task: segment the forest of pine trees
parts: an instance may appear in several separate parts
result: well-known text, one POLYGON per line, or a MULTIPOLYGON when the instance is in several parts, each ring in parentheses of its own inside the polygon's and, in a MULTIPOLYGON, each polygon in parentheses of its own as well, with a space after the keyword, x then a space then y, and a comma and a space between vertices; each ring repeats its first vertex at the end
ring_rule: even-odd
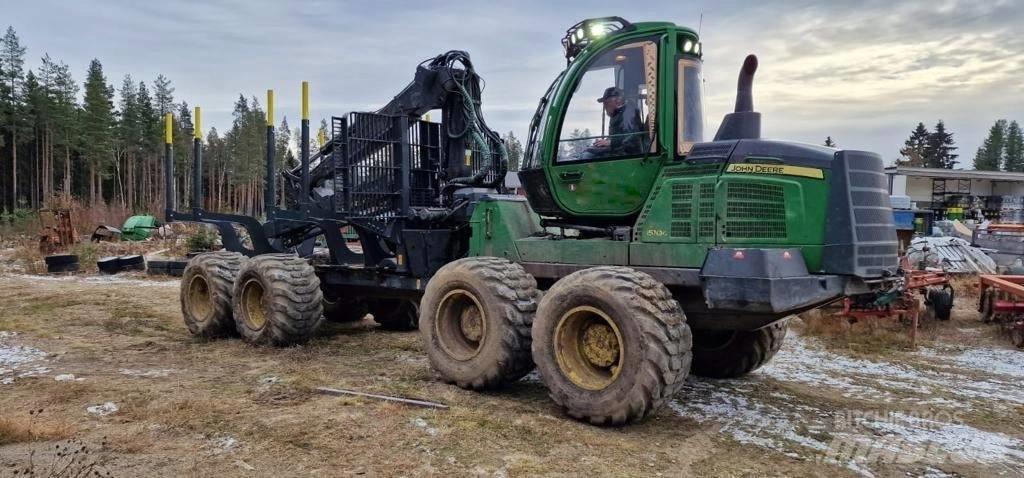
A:
MULTIPOLYGON (((0 41, 0 197, 0 210, 38 209, 52 202, 76 200, 86 208, 109 203, 128 211, 159 213, 164 208, 163 115, 169 112, 174 114, 175 181, 180 200, 187 202, 192 188, 191 179, 193 125, 191 109, 187 103, 176 101, 171 81, 162 75, 148 83, 126 75, 116 88, 105 75, 101 61, 93 59, 79 84, 68 66, 44 53, 37 69, 25 68, 26 50, 14 29, 9 26, 0 41)), ((263 211, 263 168, 266 144, 266 118, 258 98, 240 95, 235 104, 233 124, 226 133, 212 128, 204 134, 204 187, 207 207, 258 215, 263 211)), ((280 168, 295 165, 290 127, 285 117, 277 129, 276 156, 280 168)))
MULTIPOLYGON (((93 59, 79 84, 69 66, 44 54, 38 69, 25 68, 27 50, 12 27, 7 27, 0 44, 0 213, 41 208, 56 202, 66 204, 75 201, 85 207, 113 205, 127 213, 138 212, 161 213, 164 204, 163 117, 168 111, 174 115, 175 180, 180 206, 186 206, 192 191, 193 120, 191 107, 184 101, 177 101, 171 81, 162 74, 149 83, 126 75, 116 88, 105 75, 101 61, 93 59)), ((265 209, 263 195, 266 122, 264 110, 258 98, 239 95, 234 105, 233 122, 227 132, 212 128, 203 133, 203 167, 205 208, 260 216, 265 209)), ((276 130, 275 156, 278 169, 295 166, 300 134, 283 118, 276 130)), ((510 170, 518 170, 523 147, 511 131, 505 137, 510 153, 510 170)), ((326 121, 321 121, 319 131, 311 131, 311 149, 329 136, 326 121)), ((278 204, 283 204, 283 182, 280 178, 278 204)))

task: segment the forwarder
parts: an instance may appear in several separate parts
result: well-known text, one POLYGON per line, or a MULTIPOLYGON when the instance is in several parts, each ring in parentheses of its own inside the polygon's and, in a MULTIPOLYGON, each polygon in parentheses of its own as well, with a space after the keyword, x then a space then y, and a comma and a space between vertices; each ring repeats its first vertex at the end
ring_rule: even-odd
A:
MULTIPOLYGON (((322 320, 357 320, 368 312, 386 329, 420 329, 430 362, 443 380, 477 391, 515 382, 536 367, 551 396, 570 416, 596 424, 623 424, 649 416, 676 393, 689 372, 708 377, 738 377, 759 368, 778 351, 786 332, 786 317, 847 296, 869 297, 885 290, 897 268, 896 239, 879 155, 760 139, 760 114, 753 111, 752 84, 758 61, 748 56, 740 74, 735 112, 726 115, 713 141, 705 141, 702 96, 702 45, 695 31, 668 23, 632 23, 617 17, 584 20, 568 30, 562 41, 568 65, 542 97, 530 127, 521 178, 527 197, 502 195, 508 155, 498 135, 483 122, 479 78, 467 53, 454 50, 420 64, 413 82, 381 110, 332 118, 332 139, 311 157, 308 146, 308 94, 304 84, 302 164, 284 173, 289 207, 269 209, 266 220, 204 211, 201 187, 195 187, 190 212, 178 212, 173 194, 168 198, 167 220, 203 222, 219 228, 226 250, 193 258, 183 277, 182 308, 189 331, 202 337, 240 333, 250 343, 288 345, 308 340, 322 320), (609 128, 609 115, 629 119, 633 126, 609 128), (441 123, 431 122, 425 114, 440 109, 441 123), (327 245, 328 254, 317 254, 316 242, 327 245), (355 232, 357 241, 347 240, 342 230, 355 232)), ((268 143, 266 205, 275 204, 273 146, 268 143)), ((268 114, 268 142, 273 140, 272 105, 268 114)), ((198 137, 194 170, 202 171, 198 137)), ((174 172, 169 145, 167 171, 174 172)))

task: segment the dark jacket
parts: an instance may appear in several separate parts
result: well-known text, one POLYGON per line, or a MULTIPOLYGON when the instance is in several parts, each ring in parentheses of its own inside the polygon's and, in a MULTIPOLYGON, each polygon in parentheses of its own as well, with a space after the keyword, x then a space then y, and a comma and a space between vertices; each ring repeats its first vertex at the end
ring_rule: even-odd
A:
POLYGON ((642 155, 646 142, 646 134, 636 134, 644 132, 644 126, 639 113, 636 109, 628 106, 623 106, 612 115, 609 122, 610 145, 608 155, 615 156, 642 155))

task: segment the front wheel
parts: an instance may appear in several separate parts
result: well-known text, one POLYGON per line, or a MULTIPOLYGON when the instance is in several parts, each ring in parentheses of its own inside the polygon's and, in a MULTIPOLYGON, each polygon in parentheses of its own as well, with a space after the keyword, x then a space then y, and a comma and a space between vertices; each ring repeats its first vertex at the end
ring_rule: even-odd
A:
POLYGON ((538 293, 535 280, 520 266, 503 259, 488 257, 473 257, 454 261, 441 268, 429 281, 421 302, 419 327, 431 365, 447 382, 454 383, 463 388, 477 390, 497 387, 520 379, 534 368, 530 353, 530 328, 537 305, 538 293))
POLYGON ((788 322, 784 320, 760 329, 752 331, 730 330, 694 330, 693 365, 693 374, 710 378, 733 378, 743 376, 765 365, 778 351, 781 347, 788 328, 788 322))
POLYGON ((643 419, 659 409, 679 390, 689 372, 691 360, 691 334, 684 314, 665 286, 646 274, 626 267, 596 267, 573 273, 557 282, 542 298, 533 327, 533 357, 543 382, 549 390, 550 397, 572 417, 598 425, 621 425, 643 419))

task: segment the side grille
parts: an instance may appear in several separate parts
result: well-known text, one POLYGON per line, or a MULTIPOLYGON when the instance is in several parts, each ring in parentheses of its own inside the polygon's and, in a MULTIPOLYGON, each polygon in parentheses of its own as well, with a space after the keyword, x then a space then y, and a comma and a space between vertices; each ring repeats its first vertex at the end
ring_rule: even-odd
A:
POLYGON ((786 239, 788 235, 785 213, 785 199, 784 190, 781 185, 743 181, 726 183, 726 208, 723 234, 726 239, 786 239))
POLYGON ((694 184, 686 183, 681 184, 673 184, 672 189, 672 217, 673 221, 671 225, 670 236, 674 238, 689 238, 692 233, 693 197, 694 184))

